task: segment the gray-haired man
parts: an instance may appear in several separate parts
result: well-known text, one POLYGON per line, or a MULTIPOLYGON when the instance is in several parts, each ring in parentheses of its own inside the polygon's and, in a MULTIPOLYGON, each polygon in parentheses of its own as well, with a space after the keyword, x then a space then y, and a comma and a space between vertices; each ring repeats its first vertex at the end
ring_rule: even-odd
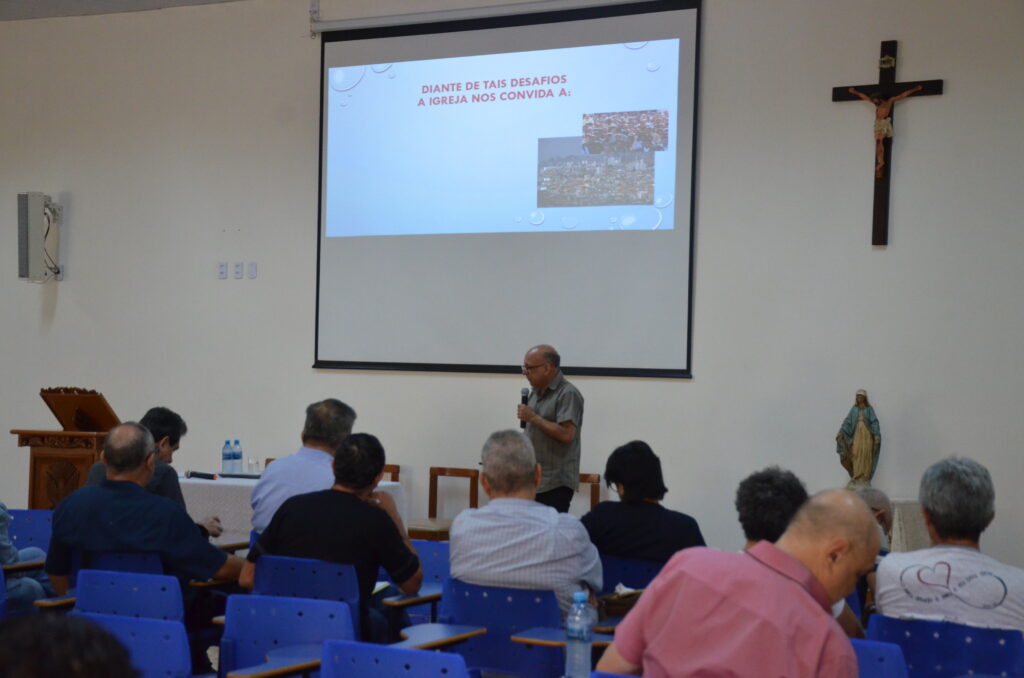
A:
POLYGON ((518 430, 494 432, 487 440, 482 451, 483 468, 480 481, 491 502, 482 508, 465 510, 454 519, 450 533, 451 577, 471 584, 514 588, 554 590, 563 614, 569 609, 573 592, 579 590, 599 591, 602 584, 601 563, 597 552, 581 522, 573 516, 536 502, 535 497, 541 474, 530 440, 518 430))
POLYGON ((948 621, 973 626, 1024 630, 1024 570, 1000 562, 980 552, 979 537, 994 518, 994 491, 990 474, 981 463, 963 457, 949 457, 926 469, 920 484, 919 499, 933 547, 904 553, 891 553, 882 560, 877 573, 877 604, 879 611, 887 616, 948 621))

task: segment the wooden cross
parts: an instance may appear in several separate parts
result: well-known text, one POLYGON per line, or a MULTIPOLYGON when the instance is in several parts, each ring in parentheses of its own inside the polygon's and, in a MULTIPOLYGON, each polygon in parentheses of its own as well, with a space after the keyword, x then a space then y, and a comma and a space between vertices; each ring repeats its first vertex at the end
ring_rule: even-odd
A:
POLYGON ((878 148, 875 166, 872 245, 883 246, 888 245, 888 224, 892 138, 895 103, 900 99, 913 96, 938 95, 943 94, 943 80, 914 81, 902 83, 895 82, 897 40, 882 41, 879 63, 879 82, 874 84, 834 87, 832 93, 832 102, 861 100, 865 98, 857 94, 866 95, 876 107, 875 137, 878 148))

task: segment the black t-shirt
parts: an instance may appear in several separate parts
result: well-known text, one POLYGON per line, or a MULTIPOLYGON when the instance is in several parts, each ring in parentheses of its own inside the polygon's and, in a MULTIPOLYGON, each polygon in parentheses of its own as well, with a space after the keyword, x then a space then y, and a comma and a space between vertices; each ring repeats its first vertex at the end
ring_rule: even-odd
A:
POLYGON ((688 515, 670 510, 651 502, 631 503, 607 501, 600 503, 581 519, 600 554, 665 563, 678 550, 694 546, 705 546, 705 542, 696 521, 688 515))
POLYGON ((369 504, 350 493, 329 489, 291 497, 282 504, 248 556, 253 563, 263 554, 314 559, 354 565, 359 583, 360 605, 364 616, 377 579, 379 568, 383 567, 394 582, 401 583, 413 576, 419 567, 419 559, 406 545, 395 524, 385 511, 369 504))

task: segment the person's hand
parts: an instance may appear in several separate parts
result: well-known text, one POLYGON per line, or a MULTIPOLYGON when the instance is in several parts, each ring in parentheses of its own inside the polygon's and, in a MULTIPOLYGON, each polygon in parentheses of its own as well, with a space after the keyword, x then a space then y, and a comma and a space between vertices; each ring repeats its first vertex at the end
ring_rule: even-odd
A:
POLYGON ((210 536, 215 538, 220 536, 223 532, 223 528, 218 517, 210 515, 197 523, 207 530, 210 536))
POLYGON ((528 406, 520 403, 517 408, 517 418, 528 423, 532 423, 538 415, 535 411, 528 406))

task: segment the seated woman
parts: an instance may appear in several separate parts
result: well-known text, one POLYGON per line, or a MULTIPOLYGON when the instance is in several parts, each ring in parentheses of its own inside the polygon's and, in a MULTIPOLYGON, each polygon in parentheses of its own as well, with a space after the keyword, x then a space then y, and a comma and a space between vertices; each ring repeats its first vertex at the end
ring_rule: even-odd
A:
MULTIPOLYGON (((20 613, 31 609, 33 601, 41 598, 55 596, 56 594, 44 570, 41 568, 18 573, 10 573, 5 576, 7 604, 9 612, 20 613)), ((0 502, 0 564, 7 565, 30 561, 43 561, 47 553, 36 547, 30 547, 19 550, 12 544, 8 534, 8 527, 13 518, 4 504, 0 502)))
POLYGON ((659 503, 666 493, 659 459, 645 442, 633 441, 615 449, 606 462, 605 480, 620 496, 621 501, 606 501, 599 504, 581 519, 600 554, 665 563, 678 550, 693 546, 704 546, 705 542, 697 523, 691 516, 664 508, 659 503))

